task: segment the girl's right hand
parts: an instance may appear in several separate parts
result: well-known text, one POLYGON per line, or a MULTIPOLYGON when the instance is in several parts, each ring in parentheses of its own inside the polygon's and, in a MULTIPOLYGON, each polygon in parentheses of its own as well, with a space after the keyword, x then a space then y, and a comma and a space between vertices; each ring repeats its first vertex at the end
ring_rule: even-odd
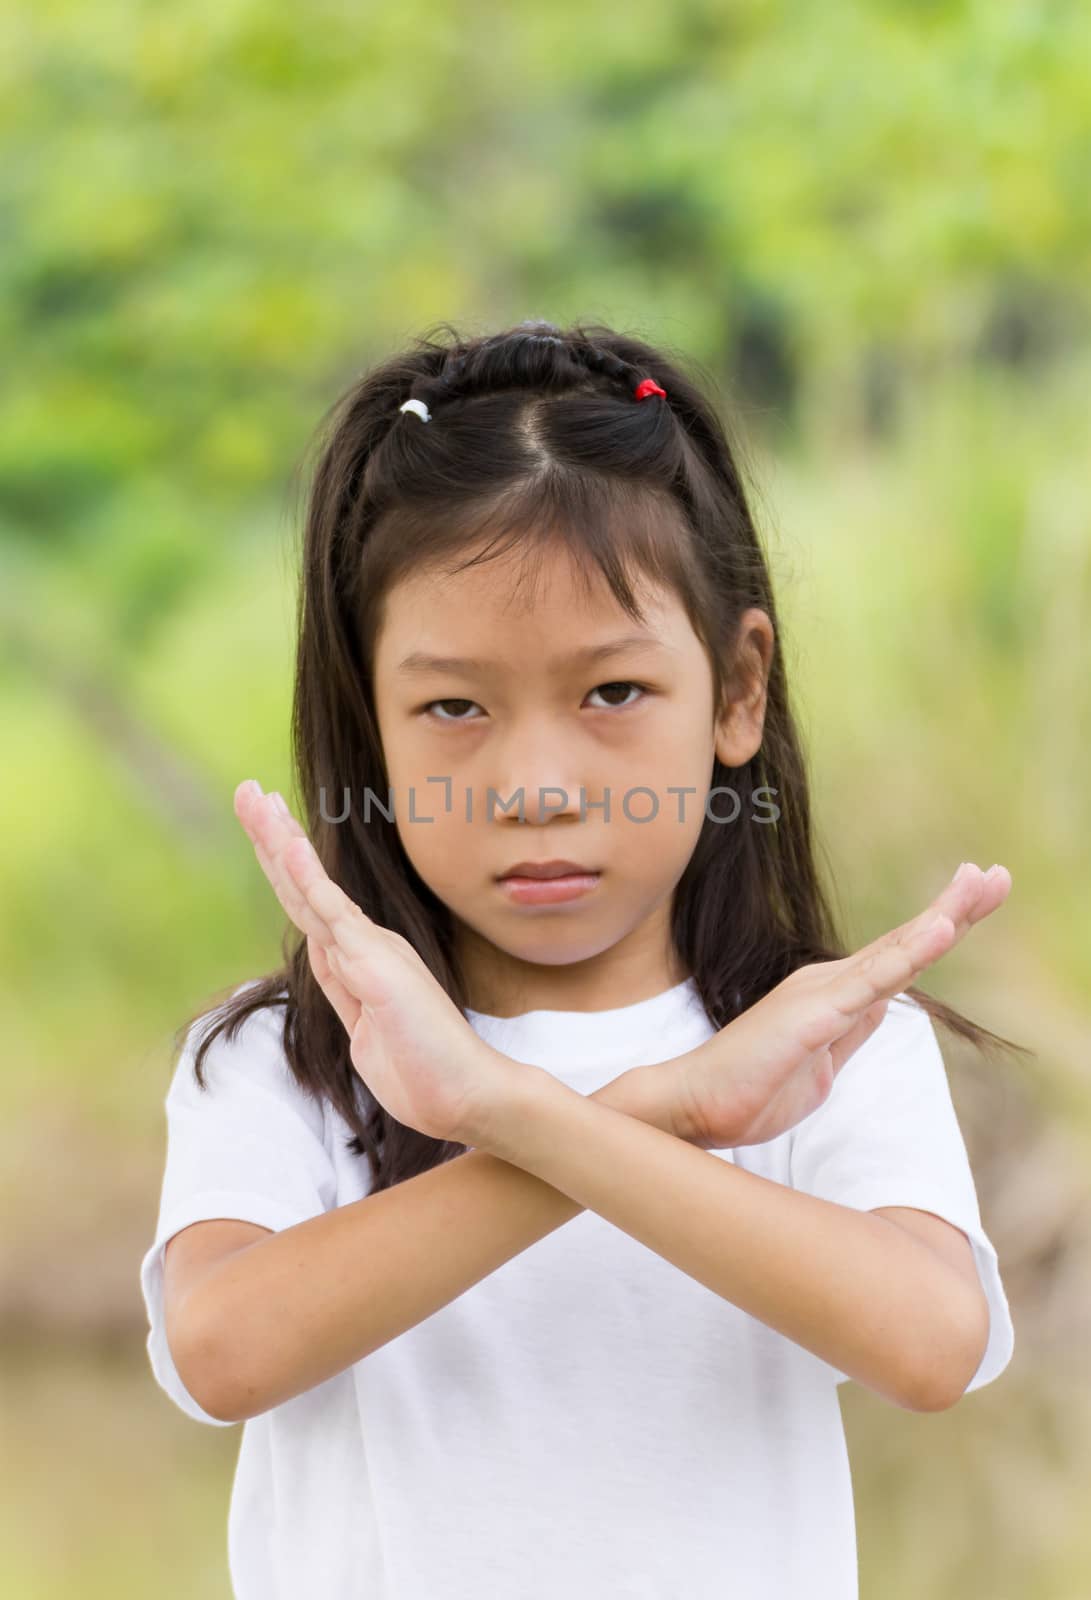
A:
POLYGON ((795 1125, 825 1102, 839 1069, 881 1023, 889 1000, 915 981, 920 973, 947 953, 972 926, 1001 906, 1011 889, 1011 874, 998 865, 987 873, 967 862, 925 911, 846 958, 802 966, 705 1043, 671 1062, 634 1068, 638 1076, 664 1074, 657 1090, 670 1096, 675 1134, 708 1150, 765 1142, 795 1125))
POLYGON ((266 797, 252 779, 235 790, 235 812, 254 844, 259 861, 285 911, 306 938, 312 972, 349 1034, 351 1063, 376 1101, 396 1121, 436 1139, 474 1146, 484 1143, 486 1126, 527 1071, 481 1039, 407 938, 373 921, 329 876, 304 831, 278 793, 266 797))

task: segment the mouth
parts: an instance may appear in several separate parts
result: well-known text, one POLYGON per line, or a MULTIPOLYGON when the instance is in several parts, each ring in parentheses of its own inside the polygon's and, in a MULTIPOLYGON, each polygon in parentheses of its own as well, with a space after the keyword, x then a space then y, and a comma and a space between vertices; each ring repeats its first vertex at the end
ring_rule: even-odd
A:
POLYGON ((551 906, 578 899, 594 891, 600 880, 600 871, 579 866, 574 863, 553 861, 546 863, 521 863, 495 880, 510 904, 524 907, 551 906))
POLYGON ((598 876, 599 869, 594 869, 566 860, 553 860, 539 863, 527 862, 519 863, 498 877, 498 881, 505 882, 514 879, 550 880, 564 878, 580 878, 598 876))

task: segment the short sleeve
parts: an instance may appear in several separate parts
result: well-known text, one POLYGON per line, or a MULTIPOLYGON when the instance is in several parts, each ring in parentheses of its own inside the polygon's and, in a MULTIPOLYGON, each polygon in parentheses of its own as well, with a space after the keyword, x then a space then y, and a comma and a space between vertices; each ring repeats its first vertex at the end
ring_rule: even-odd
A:
POLYGON ((155 1238, 140 1264, 140 1281, 149 1323, 147 1348, 153 1373, 161 1387, 189 1417, 214 1425, 234 1425, 203 1410, 181 1381, 167 1342, 164 1316, 163 1251, 170 1237, 193 1222, 217 1218, 240 1219, 278 1231, 332 1208, 336 1202, 335 1170, 324 1139, 324 1114, 321 1104, 307 1096, 294 1080, 281 1041, 283 1010, 278 1005, 249 1014, 230 1042, 220 1033, 209 1046, 201 1068, 207 1087, 200 1088, 193 1073, 196 1048, 208 1024, 205 1017, 190 1025, 166 1095, 167 1150, 155 1238))
POLYGON ((893 998, 878 1028, 842 1067, 825 1102, 790 1131, 791 1187, 861 1211, 886 1206, 907 1206, 935 1213, 967 1234, 988 1304, 990 1318, 988 1342, 979 1367, 964 1392, 976 1389, 996 1379, 1009 1363, 1014 1349, 1014 1330, 994 1246, 983 1229, 968 1155, 951 1097, 945 1065, 930 1015, 904 992, 893 998))

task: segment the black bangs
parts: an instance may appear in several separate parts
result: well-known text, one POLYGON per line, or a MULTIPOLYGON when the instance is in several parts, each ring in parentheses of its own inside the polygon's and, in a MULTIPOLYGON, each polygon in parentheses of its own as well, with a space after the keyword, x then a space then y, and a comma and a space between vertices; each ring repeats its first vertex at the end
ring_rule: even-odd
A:
POLYGON ((372 547, 364 561, 368 580, 382 582, 383 589, 403 575, 431 565, 450 576, 492 560, 512 560, 512 603, 521 605, 532 600, 545 555, 559 548, 568 551, 586 593, 591 591, 597 575, 605 579, 619 604, 638 624, 646 621, 639 594, 641 577, 647 585, 671 589, 679 596, 699 637, 703 635, 699 605, 700 577, 691 534, 678 502, 652 485, 552 465, 488 500, 465 502, 437 517, 433 506, 404 504, 384 515, 371 533, 372 547))

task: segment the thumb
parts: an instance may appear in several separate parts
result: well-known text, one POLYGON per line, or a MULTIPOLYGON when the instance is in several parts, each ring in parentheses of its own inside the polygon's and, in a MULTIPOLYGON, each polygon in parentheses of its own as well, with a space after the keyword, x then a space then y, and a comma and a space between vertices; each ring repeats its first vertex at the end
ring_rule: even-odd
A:
POLYGON ((359 1001, 334 973, 330 963, 328 952, 314 936, 308 934, 306 942, 311 969, 317 982, 351 1039, 359 1020, 362 1008, 359 1001))
POLYGON ((851 1056, 877 1029, 885 1016, 889 1001, 884 999, 875 1002, 864 1010, 858 1020, 853 1026, 830 1045, 829 1051, 835 1075, 851 1056))

